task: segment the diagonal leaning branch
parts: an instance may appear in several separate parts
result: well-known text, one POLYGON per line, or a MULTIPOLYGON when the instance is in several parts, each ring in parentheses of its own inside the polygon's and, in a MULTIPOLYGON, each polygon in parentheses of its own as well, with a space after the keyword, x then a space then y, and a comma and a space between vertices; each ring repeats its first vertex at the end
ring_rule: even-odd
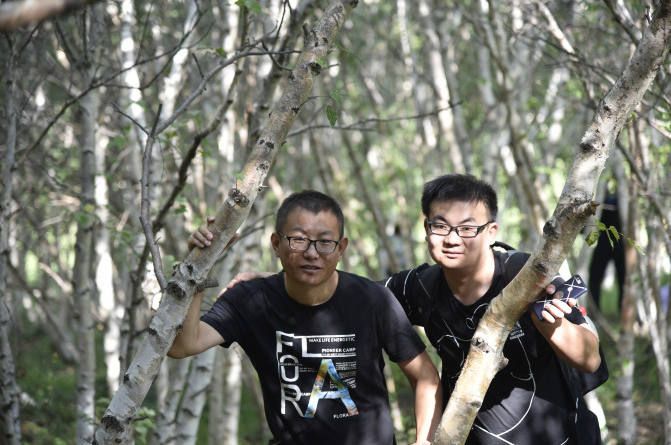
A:
POLYGON ((528 305, 550 280, 568 254, 578 233, 595 211, 596 205, 592 200, 595 194, 598 178, 603 170, 610 151, 631 112, 636 108, 667 56, 671 38, 671 0, 662 0, 635 53, 619 78, 599 104, 592 122, 583 137, 558 203, 553 215, 545 225, 539 245, 526 264, 516 277, 491 304, 480 322, 471 342, 471 348, 464 367, 444 413, 434 441, 438 445, 452 445, 465 443, 491 381, 495 375, 505 364, 503 346, 514 324, 527 309, 528 305))
POLYGON ((128 443, 132 441, 132 422, 139 407, 144 399, 175 336, 187 312, 195 291, 205 280, 212 266, 221 255, 239 227, 244 222, 263 183, 277 151, 283 143, 295 117, 311 92, 314 79, 321 71, 320 60, 324 60, 340 28, 351 10, 358 2, 354 0, 340 0, 332 3, 316 26, 311 30, 306 39, 305 48, 290 75, 282 96, 273 108, 241 175, 242 179, 230 190, 227 198, 217 213, 212 231, 215 237, 211 246, 206 249, 194 249, 183 262, 176 266, 164 292, 160 307, 150 323, 147 336, 124 375, 123 381, 106 410, 96 431, 94 444, 128 443))

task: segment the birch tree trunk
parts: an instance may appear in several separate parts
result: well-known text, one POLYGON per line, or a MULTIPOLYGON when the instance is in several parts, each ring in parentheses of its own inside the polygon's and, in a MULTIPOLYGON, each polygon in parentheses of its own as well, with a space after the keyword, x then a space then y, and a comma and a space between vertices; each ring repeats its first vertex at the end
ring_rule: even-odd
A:
MULTIPOLYGON (((423 112, 421 104, 419 77, 417 71, 418 64, 410 44, 410 32, 408 28, 408 23, 407 14, 408 10, 406 0, 396 0, 396 5, 400 40, 404 66, 406 74, 410 79, 409 82, 403 82, 403 93, 410 93, 414 103, 416 113, 420 114, 423 112)), ((432 149, 437 147, 436 131, 429 117, 424 117, 419 119, 421 128, 420 135, 423 143, 432 149)), ((452 147, 448 147, 448 152, 454 168, 458 171, 463 171, 463 166, 461 158, 458 153, 453 153, 452 147)))
MULTIPOLYGON (((640 288, 637 284, 639 278, 635 272, 637 269, 638 257, 635 247, 628 243, 624 245, 625 257, 625 268, 627 272, 625 279, 620 317, 621 331, 617 345, 618 355, 620 359, 620 372, 616 382, 617 392, 618 441, 624 445, 633 445, 636 441, 636 429, 637 423, 633 397, 635 360, 634 349, 634 324, 636 320, 636 304, 637 296, 640 292, 640 288)), ((629 189, 629 200, 627 212, 628 217, 626 231, 627 235, 637 239, 638 219, 638 195, 639 191, 635 181, 631 181, 629 189)))
POLYGON ((191 445, 196 443, 197 435, 202 412, 207 396, 209 387, 212 377, 216 349, 212 348, 198 355, 192 360, 190 373, 185 388, 184 397, 181 402, 176 429, 176 443, 182 445, 191 445))
POLYGON ((671 0, 666 0, 660 3, 647 30, 621 76, 598 106, 595 116, 583 137, 553 216, 544 226, 543 236, 537 248, 520 272, 491 304, 480 322, 472 340, 469 354, 443 416, 434 441, 438 445, 464 444, 492 379, 504 365, 503 346, 514 324, 559 268, 589 216, 595 212, 595 205, 592 200, 595 193, 598 179, 608 157, 609 152, 630 114, 639 103, 666 58, 671 37, 671 0))
MULTIPOLYGON (((207 396, 211 392, 210 387, 215 369, 216 352, 219 348, 213 348, 193 358, 190 370, 183 386, 184 390, 176 417, 175 434, 175 443, 180 445, 195 444, 201 417, 207 396)), ((218 279, 219 283, 228 283, 237 269, 234 265, 237 252, 230 252, 218 267, 218 279)), ((258 246, 258 240, 253 236, 249 236, 245 241, 249 240, 258 246)), ((252 270, 252 264, 246 264, 243 270, 252 270)), ((245 246, 241 250, 246 253, 250 251, 245 246)), ((236 408, 239 414, 239 395, 236 408)), ((237 421, 240 414, 231 416, 237 421)), ((222 373, 221 369, 216 369, 216 373, 222 373)), ((229 419, 223 418, 224 423, 229 419)), ((225 399, 224 403, 231 403, 225 399)))
MULTIPOLYGON (((224 394, 226 381, 226 376, 228 373, 227 356, 231 351, 225 348, 215 348, 214 370, 208 396, 208 444, 215 444, 232 445, 228 442, 225 442, 225 435, 224 431, 227 418, 224 413, 227 398, 224 394)), ((235 417, 236 439, 237 437, 237 426, 238 416, 235 417)))
POLYGON ((659 239, 661 230, 657 221, 649 220, 648 225, 649 243, 650 249, 648 250, 647 261, 638 263, 642 276, 647 276, 647 292, 643 293, 643 305, 645 309, 641 314, 650 330, 651 341, 657 366, 657 372, 661 389, 661 401, 664 407, 663 417, 665 445, 671 444, 671 368, 669 357, 668 339, 666 335, 667 329, 667 321, 660 293, 659 274, 656 267, 661 263, 659 253, 664 249, 655 246, 659 246, 659 239))
POLYGON ((10 294, 8 284, 8 274, 10 263, 10 253, 9 238, 13 184, 13 174, 15 166, 15 158, 17 127, 17 113, 15 99, 15 79, 16 47, 11 36, 7 36, 10 49, 9 62, 6 68, 5 86, 5 107, 7 119, 7 131, 6 148, 2 170, 2 193, 0 197, 0 407, 0 418, 2 422, 1 428, 4 433, 4 438, 8 445, 19 445, 21 441, 20 416, 20 389, 16 381, 15 366, 10 340, 10 335, 12 324, 10 294))
MULTIPOLYGON (((146 127, 146 117, 141 103, 140 76, 135 64, 137 59, 136 44, 133 34, 133 29, 136 23, 135 1, 131 0, 123 0, 120 5, 119 17, 121 38, 119 48, 123 68, 122 81, 127 88, 120 89, 121 103, 127 115, 132 119, 130 135, 127 142, 128 148, 128 161, 125 165, 126 184, 123 188, 124 202, 129 203, 127 210, 131 227, 136 227, 139 220, 139 189, 138 185, 141 174, 142 158, 141 153, 147 137, 142 128, 146 127)), ((133 349, 133 340, 135 336, 138 305, 135 301, 135 289, 139 287, 144 278, 144 273, 131 270, 131 264, 124 264, 119 275, 124 278, 123 292, 117 290, 110 300, 108 295, 100 294, 101 313, 106 322, 106 329, 104 337, 105 362, 107 366, 108 387, 113 388, 111 394, 118 389, 121 373, 126 367, 133 349), (116 383, 109 382, 116 370, 116 383), (134 272, 136 276, 128 276, 134 272), (118 343, 115 350, 114 343, 118 343)), ((137 250, 142 249, 143 244, 141 235, 136 235, 132 243, 137 250)))
POLYGON ((238 347, 228 350, 225 359, 226 365, 224 400, 225 407, 223 412, 224 416, 222 445, 238 445, 238 437, 242 390, 242 362, 241 355, 244 352, 238 347))
POLYGON ((454 102, 451 98, 451 89, 448 80, 457 81, 452 74, 449 60, 445 60, 450 52, 451 44, 443 47, 441 38, 435 25, 432 11, 426 0, 420 0, 419 5, 419 12, 425 35, 429 43, 428 58, 430 73, 433 86, 437 95, 436 100, 438 111, 439 135, 440 146, 447 148, 452 164, 452 171, 456 173, 467 173, 472 171, 471 154, 472 152, 460 114, 459 105, 451 107, 454 102))
POLYGON ((177 431, 176 433, 177 417, 179 406, 184 394, 188 373, 194 358, 191 357, 180 360, 175 360, 167 359, 163 361, 158 378, 166 380, 160 389, 165 389, 165 394, 161 394, 162 402, 158 404, 159 408, 157 415, 156 426, 153 433, 151 443, 154 445, 167 445, 176 444, 177 431))
MULTIPOLYGON (((94 234, 95 218, 95 184, 97 129, 100 101, 99 89, 92 89, 80 102, 82 119, 80 140, 81 154, 80 163, 81 193, 75 249, 75 261, 73 273, 74 315, 77 332, 77 345, 79 361, 77 367, 77 420, 76 431, 77 443, 91 443, 93 439, 95 416, 95 366, 94 321, 92 315, 92 303, 96 294, 93 268, 95 247, 94 234)), ((87 51, 84 55, 85 59, 84 85, 87 86, 94 82, 97 69, 98 40, 101 36, 103 15, 100 7, 93 7, 82 19, 89 32, 85 35, 87 51)))
POLYGON ((233 345, 229 348, 216 348, 215 368, 209 393, 208 404, 209 409, 208 416, 208 436, 210 444, 229 445, 238 445, 238 437, 242 388, 242 363, 241 356, 244 352, 237 345, 233 345))
POLYGON ((223 252, 226 246, 246 217, 261 187, 277 151, 283 144, 296 115, 309 96, 315 76, 319 74, 322 68, 318 61, 324 59, 348 13, 356 5, 354 1, 336 1, 328 9, 320 21, 309 34, 306 46, 289 77, 289 82, 282 96, 273 109, 235 188, 231 189, 227 198, 217 213, 213 227, 214 241, 208 249, 194 249, 181 264, 175 266, 172 277, 163 293, 161 304, 148 329, 148 335, 143 342, 124 376, 124 381, 107 408, 96 433, 95 443, 128 443, 131 439, 132 421, 147 393, 163 359, 174 339, 177 328, 184 318, 197 287, 204 282, 210 269, 223 252))

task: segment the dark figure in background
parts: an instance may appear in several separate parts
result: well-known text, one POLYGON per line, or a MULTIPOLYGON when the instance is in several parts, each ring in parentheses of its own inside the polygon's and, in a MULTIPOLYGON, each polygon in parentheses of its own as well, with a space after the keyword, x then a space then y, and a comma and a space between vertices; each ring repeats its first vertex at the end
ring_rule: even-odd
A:
MULTIPOLYGON (((623 289, 625 277, 625 267, 623 239, 617 240, 611 235, 610 241, 607 232, 601 231, 589 265, 589 274, 588 287, 598 308, 600 305, 600 301, 601 289, 607 267, 611 260, 614 262, 616 270, 616 276, 618 288, 618 305, 621 309, 623 294, 623 289)), ((613 226, 618 232, 622 233, 622 226, 619 212, 617 194, 608 190, 603 205, 600 220, 607 228, 613 226)))

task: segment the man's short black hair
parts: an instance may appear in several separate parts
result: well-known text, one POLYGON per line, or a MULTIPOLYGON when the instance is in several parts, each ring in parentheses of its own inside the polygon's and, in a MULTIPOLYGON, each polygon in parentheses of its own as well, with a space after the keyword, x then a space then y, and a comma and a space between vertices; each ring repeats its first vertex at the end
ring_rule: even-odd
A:
POLYGON ((433 202, 455 201, 470 202, 474 203, 481 202, 485 205, 489 213, 490 220, 496 220, 498 210, 496 193, 490 184, 480 180, 471 175, 459 174, 448 174, 436 178, 424 184, 422 196, 422 210, 425 216, 429 218, 430 207, 433 202))
POLYGON ((337 201, 331 197, 323 193, 313 190, 306 190, 293 193, 284 200, 277 211, 275 229, 276 232, 280 232, 285 223, 290 213, 297 208, 302 208, 316 214, 323 211, 329 211, 335 215, 340 227, 339 238, 342 238, 344 234, 344 218, 342 210, 337 201))

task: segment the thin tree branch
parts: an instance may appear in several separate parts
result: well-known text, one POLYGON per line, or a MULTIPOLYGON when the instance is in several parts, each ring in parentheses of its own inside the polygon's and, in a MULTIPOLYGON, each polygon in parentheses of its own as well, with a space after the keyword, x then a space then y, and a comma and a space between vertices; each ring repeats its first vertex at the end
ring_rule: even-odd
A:
POLYGON ((412 115, 387 118, 374 117, 368 118, 343 126, 333 126, 325 124, 317 124, 304 127, 296 130, 288 134, 287 137, 293 137, 312 130, 328 128, 337 130, 354 131, 377 131, 373 128, 362 127, 366 124, 381 124, 385 123, 420 119, 425 117, 438 115, 441 112, 451 109, 461 104, 452 104, 448 107, 444 107, 423 113, 412 115))
POLYGON ((160 252, 151 226, 150 209, 150 189, 151 155, 156 135, 156 128, 159 121, 162 108, 160 104, 151 131, 148 136, 143 158, 143 164, 141 182, 141 209, 140 222, 144 232, 147 244, 151 252, 154 267, 154 271, 160 285, 162 291, 167 287, 167 280, 164 275, 160 252))

